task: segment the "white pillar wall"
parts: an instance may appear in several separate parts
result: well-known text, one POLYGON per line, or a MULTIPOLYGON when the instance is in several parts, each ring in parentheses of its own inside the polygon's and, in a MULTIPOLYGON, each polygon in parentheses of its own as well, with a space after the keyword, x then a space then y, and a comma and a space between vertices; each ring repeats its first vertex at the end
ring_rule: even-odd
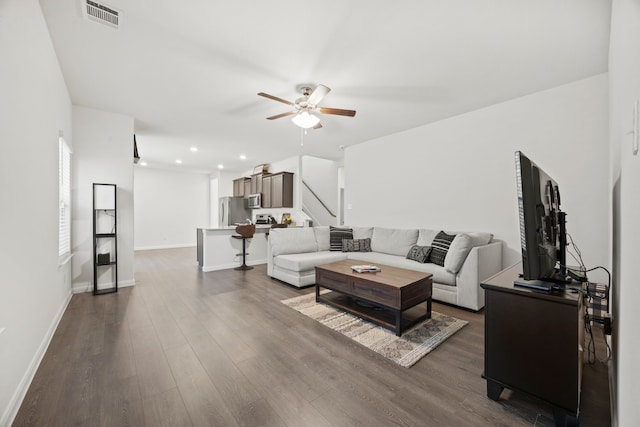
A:
POLYGON ((117 184, 118 264, 118 276, 119 286, 129 286, 134 284, 134 252, 133 159, 133 143, 134 121, 132 117, 79 106, 73 106, 73 116, 74 148, 72 178, 72 198, 73 213, 72 217, 73 287, 74 292, 86 292, 91 290, 93 285, 93 224, 92 220, 93 206, 93 183, 117 184))

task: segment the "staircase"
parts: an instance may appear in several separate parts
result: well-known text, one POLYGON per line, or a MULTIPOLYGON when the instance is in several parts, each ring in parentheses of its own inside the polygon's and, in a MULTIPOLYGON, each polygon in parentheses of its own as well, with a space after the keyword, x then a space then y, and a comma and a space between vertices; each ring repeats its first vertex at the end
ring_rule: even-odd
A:
POLYGON ((313 226, 326 225, 337 225, 337 216, 321 199, 303 179, 302 182, 302 210, 313 222, 313 226))

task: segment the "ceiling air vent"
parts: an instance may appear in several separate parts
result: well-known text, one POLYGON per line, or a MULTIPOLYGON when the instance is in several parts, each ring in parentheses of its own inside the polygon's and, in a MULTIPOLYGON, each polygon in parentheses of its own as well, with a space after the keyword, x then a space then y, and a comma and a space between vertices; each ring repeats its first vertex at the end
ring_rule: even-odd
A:
POLYGON ((120 12, 110 7, 91 0, 83 0, 83 13, 89 20, 103 24, 113 28, 118 29, 120 20, 120 12))

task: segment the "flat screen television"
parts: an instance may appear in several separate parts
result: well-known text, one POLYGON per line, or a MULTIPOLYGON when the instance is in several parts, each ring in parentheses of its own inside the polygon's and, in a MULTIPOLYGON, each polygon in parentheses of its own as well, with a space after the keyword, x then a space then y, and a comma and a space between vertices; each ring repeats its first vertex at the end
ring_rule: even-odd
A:
POLYGON ((522 259, 523 279, 527 281, 558 283, 566 283, 566 242, 565 213, 560 210, 560 193, 558 184, 541 168, 521 152, 516 150, 515 156, 517 180, 517 191, 522 259))

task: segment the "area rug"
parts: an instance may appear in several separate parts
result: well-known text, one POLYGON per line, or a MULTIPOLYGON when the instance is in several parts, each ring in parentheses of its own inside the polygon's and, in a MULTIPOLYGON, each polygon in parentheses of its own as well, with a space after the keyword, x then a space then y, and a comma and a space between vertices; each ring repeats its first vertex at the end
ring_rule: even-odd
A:
POLYGON ((419 323, 403 333, 401 337, 397 337, 394 332, 325 304, 315 302, 315 293, 309 294, 280 301, 284 304, 332 329, 337 331, 403 367, 409 368, 469 322, 432 311, 432 318, 419 323))

